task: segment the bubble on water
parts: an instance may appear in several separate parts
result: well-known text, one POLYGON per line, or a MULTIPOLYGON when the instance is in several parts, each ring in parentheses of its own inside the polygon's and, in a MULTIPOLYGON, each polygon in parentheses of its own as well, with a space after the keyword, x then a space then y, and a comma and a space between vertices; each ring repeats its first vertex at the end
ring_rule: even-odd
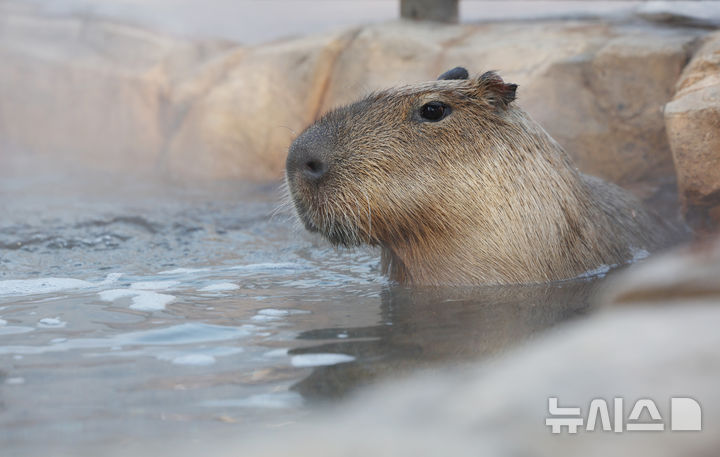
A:
POLYGON ((198 291, 203 292, 210 292, 229 291, 236 290, 240 288, 240 286, 234 283, 224 282, 216 283, 208 285, 198 290, 198 291))
POLYGON ((311 367, 332 365, 354 361, 355 357, 346 354, 330 353, 316 353, 312 354, 306 354, 296 355, 291 358, 291 365, 295 367, 311 367))

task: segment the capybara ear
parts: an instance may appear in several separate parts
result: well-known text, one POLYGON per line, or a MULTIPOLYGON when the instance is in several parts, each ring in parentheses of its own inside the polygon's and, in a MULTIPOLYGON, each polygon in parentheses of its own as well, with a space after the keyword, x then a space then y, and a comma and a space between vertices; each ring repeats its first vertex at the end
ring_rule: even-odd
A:
POLYGON ((517 84, 506 84, 503 80, 495 71, 488 71, 480 76, 478 80, 481 91, 481 96, 498 108, 505 109, 516 97, 517 84))
POLYGON ((465 80, 469 78, 469 73, 465 68, 461 67, 456 67, 452 69, 445 72, 438 77, 438 80, 465 80))

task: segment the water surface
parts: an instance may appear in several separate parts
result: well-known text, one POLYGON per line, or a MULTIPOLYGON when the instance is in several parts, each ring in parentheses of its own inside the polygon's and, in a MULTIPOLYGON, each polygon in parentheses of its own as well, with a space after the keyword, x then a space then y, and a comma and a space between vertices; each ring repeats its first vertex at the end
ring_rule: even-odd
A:
POLYGON ((291 427, 324 403, 335 400, 380 379, 397 378, 418 369, 443 369, 454 364, 496 355, 565 320, 586 314, 593 281, 588 279, 541 286, 434 289, 408 289, 391 284, 379 274, 377 253, 370 250, 338 251, 298 228, 288 213, 273 214, 279 204, 277 186, 243 187, 231 183, 205 187, 157 184, 108 176, 73 178, 45 175, 33 179, 8 177, 2 180, 0 238, 0 437, 4 456, 37 454, 70 455, 104 446, 114 449, 165 439, 202 443, 260 428, 291 427))

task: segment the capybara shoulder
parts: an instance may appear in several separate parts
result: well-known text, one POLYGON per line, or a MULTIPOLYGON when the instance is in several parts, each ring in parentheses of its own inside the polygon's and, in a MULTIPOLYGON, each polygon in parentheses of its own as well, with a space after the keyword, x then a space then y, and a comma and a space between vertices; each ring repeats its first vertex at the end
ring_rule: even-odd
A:
POLYGON ((622 264, 668 243, 669 229, 661 219, 643 208, 640 202, 618 187, 578 172, 563 149, 515 103, 517 85, 506 83, 493 71, 471 79, 462 67, 444 73, 439 80, 377 92, 353 104, 330 111, 303 132, 291 145, 286 164, 286 179, 296 211, 308 230, 319 232, 335 245, 353 246, 365 244, 381 247, 383 270, 399 283, 425 285, 532 283, 572 278, 599 267, 622 264))

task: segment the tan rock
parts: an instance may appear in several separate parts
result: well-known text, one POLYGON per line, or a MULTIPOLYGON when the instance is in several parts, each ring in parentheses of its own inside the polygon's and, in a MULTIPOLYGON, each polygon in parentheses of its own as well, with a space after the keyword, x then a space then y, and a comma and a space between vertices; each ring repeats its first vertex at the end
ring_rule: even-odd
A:
POLYGON ((457 65, 465 66, 475 73, 497 68, 506 80, 520 84, 518 102, 561 142, 583 170, 626 186, 649 182, 655 184, 673 175, 672 160, 664 131, 662 106, 671 97, 674 84, 690 54, 697 32, 685 29, 673 30, 651 27, 613 26, 595 23, 539 21, 535 23, 504 23, 454 27, 434 24, 390 23, 365 28, 338 58, 323 109, 351 102, 373 90, 435 78, 442 71, 457 65))
POLYGON ((282 175, 286 151, 293 137, 322 113, 338 105, 349 103, 374 90, 431 79, 452 66, 465 65, 474 73, 497 68, 507 80, 520 83, 519 102, 565 146, 583 170, 630 187, 647 183, 653 186, 673 176, 672 160, 664 131, 661 107, 667 101, 698 32, 684 29, 672 30, 650 27, 638 28, 579 22, 508 23, 458 26, 400 21, 369 26, 345 34, 286 41, 252 48, 210 93, 196 104, 170 149, 170 166, 175 174, 211 177, 248 177, 268 180, 282 175), (293 54, 304 56, 302 66, 293 66, 293 54), (256 161, 252 167, 246 165, 249 157, 256 161))
POLYGON ((134 27, 74 17, 48 17, 22 11, 8 12, 1 17, 0 56, 5 64, 0 68, 0 141, 46 158, 61 156, 68 161, 106 170, 143 171, 180 178, 269 180, 282 176, 286 151, 293 137, 330 107, 348 103, 376 89, 431 79, 452 66, 465 65, 473 74, 495 68, 508 80, 520 84, 518 101, 565 146, 583 171, 629 186, 649 183, 651 187, 673 175, 661 110, 700 30, 650 25, 638 26, 587 21, 534 21, 465 25, 394 22, 324 35, 288 40, 246 48, 219 42, 196 42, 150 32, 134 27))
POLYGON ((686 217, 689 223, 702 232, 716 231, 720 226, 720 32, 710 36, 685 69, 677 85, 677 91, 671 102, 665 106, 665 121, 672 150, 686 217))
POLYGON ((634 266, 603 288, 599 295, 603 297, 598 301, 613 305, 626 305, 640 302, 654 306, 675 304, 679 302, 704 301, 714 301, 720 303, 720 237, 715 237, 687 246, 675 249, 665 254, 654 257, 645 263, 634 266))
POLYGON ((218 179, 242 177, 257 180, 274 179, 281 176, 288 147, 293 138, 318 116, 328 82, 328 76, 339 53, 357 32, 350 31, 345 33, 318 36, 272 43, 246 50, 233 64, 227 66, 223 75, 206 94, 195 101, 170 145, 167 157, 167 167, 173 175, 218 179))
POLYGON ((118 171, 150 172, 156 169, 166 137, 172 83, 224 47, 220 44, 192 42, 152 33, 138 28, 100 21, 68 17, 50 17, 19 13, 0 15, 0 61, 0 138, 3 142, 43 159, 57 159, 91 168, 118 171))

